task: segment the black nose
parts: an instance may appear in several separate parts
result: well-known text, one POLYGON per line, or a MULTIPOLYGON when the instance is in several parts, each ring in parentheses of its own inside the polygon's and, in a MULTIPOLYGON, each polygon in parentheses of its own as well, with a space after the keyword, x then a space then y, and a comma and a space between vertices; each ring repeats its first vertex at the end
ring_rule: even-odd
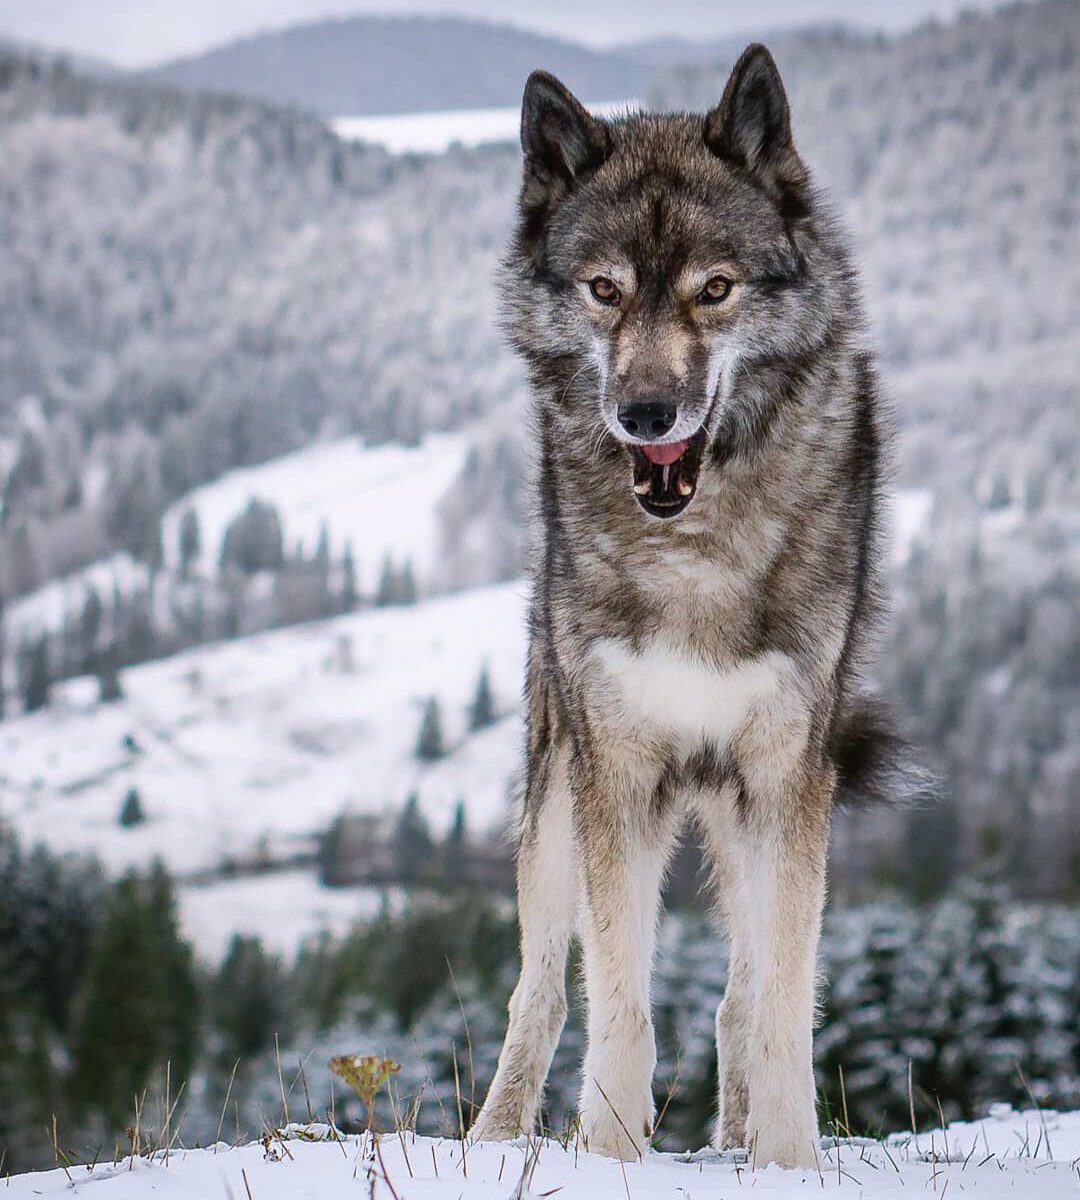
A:
POLYGON ((647 439, 661 437, 667 434, 675 424, 677 415, 676 405, 661 400, 643 400, 620 405, 618 412, 619 422, 628 433, 638 438, 647 439))

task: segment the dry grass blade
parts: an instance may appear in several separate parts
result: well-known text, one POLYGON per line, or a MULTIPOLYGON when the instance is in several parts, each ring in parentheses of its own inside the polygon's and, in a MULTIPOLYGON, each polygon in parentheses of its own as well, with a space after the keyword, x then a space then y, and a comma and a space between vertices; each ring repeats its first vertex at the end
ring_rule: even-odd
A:
POLYGON ((216 1147, 220 1142, 223 1125, 237 1071, 241 1060, 239 1056, 234 1063, 230 1076, 215 1136, 215 1153, 216 1147))

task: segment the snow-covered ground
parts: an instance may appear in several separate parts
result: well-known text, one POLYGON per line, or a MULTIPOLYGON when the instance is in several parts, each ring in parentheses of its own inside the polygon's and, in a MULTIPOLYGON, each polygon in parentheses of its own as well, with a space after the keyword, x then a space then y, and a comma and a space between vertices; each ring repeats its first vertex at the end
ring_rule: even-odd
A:
POLYGON ((85 1194, 110 1200, 141 1200, 151 1194, 181 1200, 208 1200, 212 1197, 258 1200, 334 1200, 350 1196, 389 1200, 521 1200, 558 1195, 559 1200, 728 1200, 746 1194, 779 1200, 837 1192, 861 1200, 898 1196, 973 1196, 989 1200, 1051 1200, 1076 1196, 1080 1186, 1080 1113, 1013 1112, 1004 1106, 985 1120, 918 1135, 896 1135, 885 1145, 873 1141, 821 1149, 820 1171, 788 1171, 736 1163, 705 1154, 696 1159, 653 1152, 641 1162, 623 1165, 553 1141, 462 1146, 461 1142, 390 1134, 381 1139, 377 1156, 366 1138, 311 1142, 295 1136, 233 1148, 221 1144, 209 1150, 157 1152, 150 1162, 146 1158, 13 1177, 4 1192, 13 1199, 85 1194))
POLYGON ((395 813, 412 790, 437 834, 448 828, 457 800, 464 800, 473 832, 500 826, 508 812, 508 790, 520 747, 519 699, 524 647, 524 584, 517 583, 477 590, 408 607, 374 610, 201 648, 123 672, 124 699, 113 705, 99 705, 93 680, 83 679, 57 686, 51 706, 32 715, 10 718, 0 729, 0 815, 29 843, 44 841, 57 851, 90 851, 115 871, 160 857, 179 875, 216 868, 226 857, 283 859, 310 847, 312 836, 344 810, 395 813), (422 705, 429 696, 439 697, 448 756, 431 766, 414 757, 422 705), (467 734, 467 711, 483 663, 487 664, 502 720, 477 734, 467 734), (117 820, 123 797, 130 787, 138 788, 147 819, 144 824, 122 829, 117 820))
MULTIPOLYGON (((440 153, 456 142, 471 147, 493 142, 518 140, 521 115, 520 106, 485 108, 368 116, 341 116, 330 121, 334 131, 344 140, 361 140, 382 145, 392 153, 418 152, 425 153, 440 153)), ((589 104, 590 110, 598 115, 609 116, 635 108, 637 102, 625 100, 589 104)))

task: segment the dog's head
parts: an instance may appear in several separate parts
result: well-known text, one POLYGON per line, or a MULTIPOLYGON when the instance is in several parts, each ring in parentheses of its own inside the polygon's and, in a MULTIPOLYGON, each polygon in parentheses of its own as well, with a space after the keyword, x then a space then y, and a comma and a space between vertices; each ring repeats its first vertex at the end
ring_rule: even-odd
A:
POLYGON ((607 436, 626 446, 628 482, 645 512, 657 517, 674 517, 692 501, 703 466, 733 453, 740 438, 760 429, 767 400, 750 385, 740 389, 736 376, 751 378, 753 364, 803 352, 824 336, 829 299, 806 262, 815 252, 813 203, 807 175, 792 138, 786 94, 772 57, 763 46, 751 46, 737 62, 720 103, 706 115, 634 115, 606 121, 593 117, 558 80, 540 71, 530 76, 524 93, 521 132, 524 160, 521 217, 504 279, 511 334, 538 374, 566 385, 550 388, 547 402, 563 409, 562 430, 591 442, 607 436), (569 386, 584 376, 593 387, 569 386))

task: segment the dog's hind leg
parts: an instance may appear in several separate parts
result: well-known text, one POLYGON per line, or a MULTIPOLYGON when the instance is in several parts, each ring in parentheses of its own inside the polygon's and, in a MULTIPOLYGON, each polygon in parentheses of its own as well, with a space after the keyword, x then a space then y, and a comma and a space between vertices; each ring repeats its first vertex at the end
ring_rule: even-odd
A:
POLYGON ((588 1011, 588 1041, 583 1073, 580 1118, 587 1149, 626 1161, 642 1155, 652 1131, 653 1109, 651 1082, 656 1060, 649 994, 660 886, 677 831, 675 805, 657 803, 655 776, 647 781, 630 770, 593 772, 575 791, 575 815, 584 886, 582 940, 588 1011))
POLYGON ((718 1077, 718 1113, 711 1141, 719 1149, 747 1146, 746 1132, 749 1101, 749 1044, 754 1008, 752 947, 742 862, 736 850, 737 838, 735 807, 736 789, 729 784, 693 797, 692 809, 703 836, 703 847, 710 866, 716 906, 728 937, 728 976, 724 996, 716 1011, 716 1034, 718 1077))
POLYGON ((505 1140, 534 1130, 539 1110, 543 1087, 566 1016, 566 962, 569 944, 576 922, 579 892, 579 876, 574 847, 572 809, 565 759, 557 755, 550 760, 546 776, 528 805, 516 864, 522 964, 519 980, 510 1001, 508 1028, 493 1081, 483 1107, 470 1132, 474 1140, 505 1140))

